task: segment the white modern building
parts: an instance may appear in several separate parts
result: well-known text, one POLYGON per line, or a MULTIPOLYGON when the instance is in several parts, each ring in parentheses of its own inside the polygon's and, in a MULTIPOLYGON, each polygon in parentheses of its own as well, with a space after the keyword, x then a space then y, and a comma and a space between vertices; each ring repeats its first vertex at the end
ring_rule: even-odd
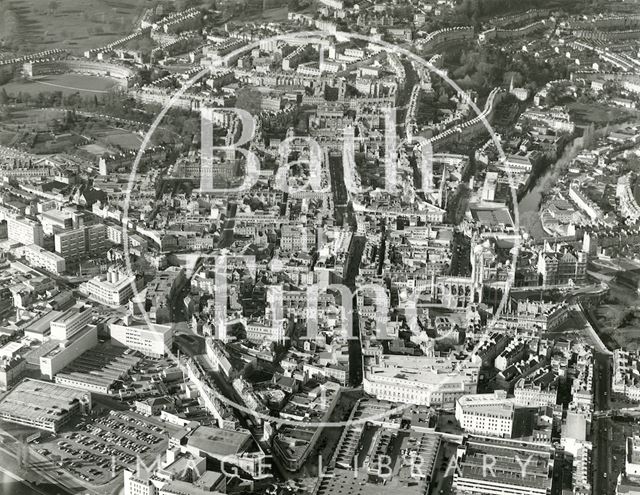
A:
POLYGON ((89 325, 75 333, 71 339, 57 341, 58 345, 48 353, 40 357, 40 370, 42 375, 52 379, 60 371, 85 352, 95 347, 98 343, 98 336, 97 327, 93 325, 89 325))
POLYGON ((111 342, 117 345, 121 345, 149 356, 156 357, 166 356, 167 349, 171 349, 173 342, 173 327, 169 324, 153 324, 150 326, 143 320, 135 320, 128 316, 123 320, 109 324, 111 338, 111 342))
POLYGON ((38 246, 43 246, 44 234, 41 224, 33 220, 23 217, 10 218, 7 218, 7 234, 9 239, 20 243, 26 245, 34 244, 38 246))
POLYGON ((91 322, 93 316, 93 312, 90 308, 74 307, 65 312, 55 320, 50 323, 51 338, 55 340, 66 340, 70 339, 76 334, 84 328, 91 322))
POLYGON ((475 394, 477 389, 479 366, 475 364, 459 362, 453 358, 445 357, 405 356, 388 355, 384 356, 380 364, 368 367, 365 371, 363 383, 365 392, 382 400, 428 406, 437 405, 454 405, 456 400, 462 395, 475 394))
POLYGON ((0 400, 0 419, 9 422, 29 426, 29 427, 56 433, 77 415, 83 412, 88 413, 91 409, 91 394, 44 381, 29 379, 25 379, 0 400))
POLYGON ((456 420, 465 431, 472 434, 510 438, 528 435, 533 427, 533 416, 528 408, 519 406, 513 398, 507 398, 507 391, 496 391, 489 394, 466 395, 457 399, 455 413, 456 420))
POLYGON ((118 270, 110 270, 106 276, 97 276, 82 285, 81 289, 92 299, 103 304, 115 307, 125 305, 134 294, 135 275, 127 275, 122 273, 118 270))
POLYGON ((66 269, 66 263, 64 258, 55 253, 50 252, 35 244, 30 244, 23 247, 21 251, 24 257, 30 266, 41 268, 57 275, 64 273, 66 269))
POLYGON ((42 212, 39 216, 42 227, 45 234, 50 235, 63 231, 75 228, 82 224, 82 215, 70 208, 53 208, 42 212))

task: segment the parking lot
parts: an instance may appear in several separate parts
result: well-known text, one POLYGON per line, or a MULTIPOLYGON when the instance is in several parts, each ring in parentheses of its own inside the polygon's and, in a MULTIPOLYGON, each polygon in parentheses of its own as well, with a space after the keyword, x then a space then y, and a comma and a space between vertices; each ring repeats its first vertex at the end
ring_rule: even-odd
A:
POLYGON ((33 447, 41 454, 55 462, 59 467, 68 471, 74 476, 88 483, 98 485, 106 483, 122 472, 123 468, 135 468, 138 457, 148 465, 167 447, 168 437, 162 424, 128 411, 112 411, 110 414, 96 419, 83 419, 73 427, 72 431, 64 432, 54 440, 33 447))

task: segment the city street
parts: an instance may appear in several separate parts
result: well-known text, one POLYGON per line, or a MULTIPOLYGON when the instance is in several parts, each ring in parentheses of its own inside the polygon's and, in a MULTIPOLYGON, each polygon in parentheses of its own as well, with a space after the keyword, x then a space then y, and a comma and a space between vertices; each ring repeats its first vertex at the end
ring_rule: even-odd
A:
MULTIPOLYGON (((592 422, 593 460, 593 494, 613 493, 612 489, 615 484, 615 479, 612 475, 611 470, 612 458, 611 454, 612 428, 612 420, 607 417, 598 417, 592 422)), ((608 410, 611 391, 611 356, 598 352, 595 356, 594 383, 594 407, 596 411, 603 411, 608 410)))

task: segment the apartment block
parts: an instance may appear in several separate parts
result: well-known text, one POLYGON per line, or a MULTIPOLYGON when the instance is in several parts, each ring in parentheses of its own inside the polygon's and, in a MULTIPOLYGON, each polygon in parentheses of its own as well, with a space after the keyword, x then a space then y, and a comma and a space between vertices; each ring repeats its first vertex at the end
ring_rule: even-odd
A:
POLYGON ((68 261, 81 259, 87 256, 102 254, 106 252, 107 231, 104 225, 99 224, 97 225, 83 226, 79 228, 56 233, 54 238, 55 246, 55 251, 68 261))
POLYGON ((55 253, 50 252, 35 244, 26 245, 22 250, 23 256, 31 266, 41 268, 57 275, 64 273, 66 269, 66 263, 64 258, 55 253))
POLYGON ((43 246, 44 240, 44 232, 41 224, 36 221, 23 217, 10 218, 10 217, 5 220, 7 220, 7 233, 9 239, 20 243, 26 245, 34 244, 38 246, 43 246))

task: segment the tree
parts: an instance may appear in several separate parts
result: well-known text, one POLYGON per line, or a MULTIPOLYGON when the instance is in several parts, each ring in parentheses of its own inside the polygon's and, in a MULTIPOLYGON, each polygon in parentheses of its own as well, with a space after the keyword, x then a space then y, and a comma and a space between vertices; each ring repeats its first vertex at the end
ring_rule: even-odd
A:
POLYGON ((65 129, 71 129, 74 125, 76 122, 76 115, 75 110, 71 111, 67 111, 65 112, 64 121, 64 125, 65 129))
POLYGON ((8 67, 0 69, 0 85, 3 85, 7 83, 12 80, 14 76, 14 72, 11 67, 8 67))
POLYGON ((2 88, 0 92, 0 105, 5 105, 8 103, 9 99, 9 97, 7 93, 5 88, 2 88))
POLYGON ((49 12, 54 15, 57 10, 59 6, 59 2, 56 0, 51 0, 48 5, 49 7, 49 12))

